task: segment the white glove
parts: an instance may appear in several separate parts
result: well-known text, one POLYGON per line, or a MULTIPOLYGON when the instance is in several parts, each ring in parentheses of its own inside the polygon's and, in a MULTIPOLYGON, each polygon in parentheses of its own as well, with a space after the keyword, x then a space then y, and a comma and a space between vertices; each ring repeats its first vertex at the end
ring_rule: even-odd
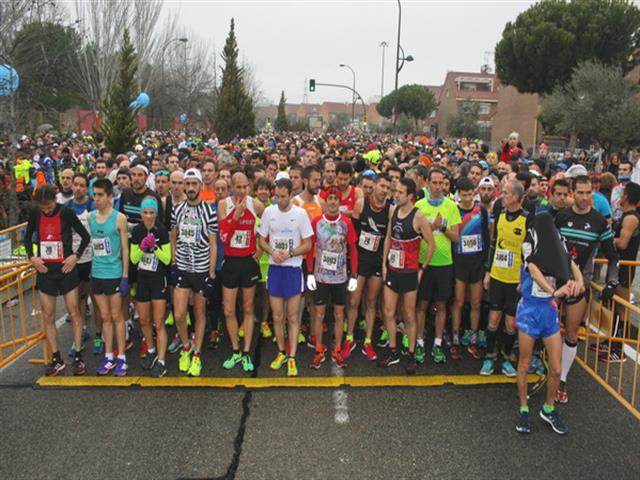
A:
POLYGON ((310 274, 307 278, 307 289, 310 291, 315 291, 317 287, 316 281, 314 275, 310 274))
POLYGON ((354 292, 357 288, 357 279, 355 278, 350 278, 348 282, 347 288, 348 292, 354 292))

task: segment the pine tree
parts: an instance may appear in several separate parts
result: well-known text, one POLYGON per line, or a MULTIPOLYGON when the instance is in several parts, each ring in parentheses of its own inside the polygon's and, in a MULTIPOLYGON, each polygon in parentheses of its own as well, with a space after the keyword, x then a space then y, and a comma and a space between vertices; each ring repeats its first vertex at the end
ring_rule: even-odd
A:
POLYGON ((232 17, 229 32, 222 55, 224 63, 221 86, 218 92, 213 117, 213 127, 222 142, 227 142, 236 136, 243 137, 252 136, 255 132, 255 116, 252 99, 247 93, 243 80, 243 70, 238 64, 238 48, 234 28, 234 21, 232 17))
POLYGON ((285 95, 283 90, 282 92, 277 111, 277 117, 275 121, 275 125, 274 126, 276 131, 288 131, 289 127, 286 115, 285 108, 286 100, 285 95))
POLYGON ((106 147, 115 155, 130 151, 135 143, 137 126, 136 119, 138 109, 131 109, 129 105, 137 96, 137 86, 135 78, 138 67, 138 62, 134 47, 130 41, 129 31, 124 29, 123 42, 120 52, 118 76, 112 85, 102 108, 105 119, 102 124, 106 147))

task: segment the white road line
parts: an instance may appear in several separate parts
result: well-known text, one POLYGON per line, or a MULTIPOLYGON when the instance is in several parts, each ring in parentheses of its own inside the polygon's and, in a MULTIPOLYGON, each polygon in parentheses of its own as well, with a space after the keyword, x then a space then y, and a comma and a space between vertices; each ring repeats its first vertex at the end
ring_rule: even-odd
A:
MULTIPOLYGON (((335 423, 341 425, 349 423, 350 418, 348 408, 348 393, 344 390, 338 389, 333 392, 334 418, 335 423)), ((332 360, 332 374, 336 377, 342 377, 344 373, 342 368, 338 367, 332 360)))

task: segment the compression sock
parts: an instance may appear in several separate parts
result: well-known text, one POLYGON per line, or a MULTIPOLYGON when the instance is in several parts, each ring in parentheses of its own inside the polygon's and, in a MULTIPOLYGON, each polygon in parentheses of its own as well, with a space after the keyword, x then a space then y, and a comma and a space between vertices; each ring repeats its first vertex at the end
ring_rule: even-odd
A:
POLYGON ((495 355, 495 351, 497 336, 497 330, 493 330, 487 329, 486 331, 487 347, 486 351, 487 353, 487 357, 490 358, 495 355))
POLYGON ((503 340, 504 345, 503 346, 503 351, 505 358, 509 358, 512 352, 514 343, 516 338, 516 337, 515 333, 509 333, 505 331, 504 333, 503 340))
POLYGON ((562 348, 561 378, 561 382, 565 383, 567 379, 568 374, 571 368, 577 353, 577 343, 571 343, 566 338, 562 348))

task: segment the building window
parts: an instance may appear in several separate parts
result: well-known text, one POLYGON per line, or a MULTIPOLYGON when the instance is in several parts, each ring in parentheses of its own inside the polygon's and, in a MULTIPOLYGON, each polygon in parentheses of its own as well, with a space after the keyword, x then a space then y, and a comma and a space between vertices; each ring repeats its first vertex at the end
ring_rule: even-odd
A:
POLYGON ((480 115, 487 115, 489 114, 491 109, 491 105, 488 103, 479 103, 479 109, 478 111, 480 115))

